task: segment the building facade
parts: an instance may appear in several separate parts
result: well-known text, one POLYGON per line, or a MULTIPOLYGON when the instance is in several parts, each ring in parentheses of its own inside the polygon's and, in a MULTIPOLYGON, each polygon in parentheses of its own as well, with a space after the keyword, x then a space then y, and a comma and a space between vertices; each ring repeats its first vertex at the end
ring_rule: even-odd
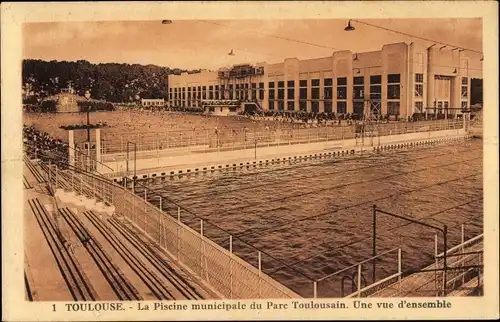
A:
POLYGON ((141 106, 146 107, 162 107, 166 105, 164 99, 141 99, 141 106))
POLYGON ((444 47, 436 45, 429 47, 419 44, 394 43, 386 45, 379 51, 360 53, 348 51, 334 52, 332 56, 314 59, 302 60, 295 58, 286 58, 284 62, 275 64, 259 63, 255 65, 236 65, 231 68, 223 68, 217 71, 204 71, 194 74, 169 75, 168 102, 170 106, 181 107, 203 107, 207 101, 228 99, 243 102, 256 102, 263 110, 280 111, 299 111, 365 115, 370 111, 374 114, 390 115, 402 117, 410 116, 416 113, 430 113, 445 114, 450 117, 461 114, 461 110, 470 106, 470 89, 471 79, 482 79, 482 59, 481 55, 455 48, 444 47))

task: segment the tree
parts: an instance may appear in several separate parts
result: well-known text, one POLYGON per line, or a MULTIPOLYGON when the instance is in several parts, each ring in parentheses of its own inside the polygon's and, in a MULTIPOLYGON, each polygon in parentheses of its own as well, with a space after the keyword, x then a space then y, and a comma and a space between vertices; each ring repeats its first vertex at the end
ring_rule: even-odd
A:
POLYGON ((48 61, 27 59, 23 61, 22 71, 23 83, 23 89, 32 92, 37 96, 44 97, 56 94, 71 83, 77 94, 83 95, 86 90, 90 90, 93 98, 98 99, 105 99, 111 102, 128 102, 130 98, 139 93, 142 98, 166 98, 168 91, 168 75, 191 71, 176 68, 162 67, 154 65, 122 64, 113 63, 93 64, 84 60, 79 60, 75 62, 61 61, 48 61))

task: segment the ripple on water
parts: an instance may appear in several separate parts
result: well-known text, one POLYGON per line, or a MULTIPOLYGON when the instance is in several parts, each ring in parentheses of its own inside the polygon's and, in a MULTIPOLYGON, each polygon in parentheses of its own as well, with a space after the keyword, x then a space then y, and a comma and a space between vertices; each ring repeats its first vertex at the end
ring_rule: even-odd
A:
MULTIPOLYGON (((411 149, 398 153, 383 153, 374 157, 339 160, 311 161, 294 164, 279 165, 196 177, 191 180, 166 181, 155 186, 166 191, 176 202, 234 234, 239 256, 256 266, 256 249, 249 246, 253 245, 275 258, 263 257, 266 269, 273 277, 303 295, 311 291, 311 281, 293 269, 283 267, 283 261, 309 277, 320 278, 370 257, 372 229, 372 204, 389 212, 423 220, 436 225, 449 225, 449 245, 460 243, 462 222, 466 222, 465 234, 468 239, 482 231, 482 141, 470 141, 465 144, 445 145, 438 148, 411 149)), ((389 216, 377 216, 377 250, 381 252, 396 247, 402 247, 404 268, 419 267, 431 263, 434 252, 434 231, 389 216)), ((325 294, 338 295, 339 281, 331 281, 320 285, 325 294)), ((379 277, 392 272, 394 263, 389 259, 383 259, 377 272, 379 277)), ((211 228, 204 227, 208 236, 211 228)))

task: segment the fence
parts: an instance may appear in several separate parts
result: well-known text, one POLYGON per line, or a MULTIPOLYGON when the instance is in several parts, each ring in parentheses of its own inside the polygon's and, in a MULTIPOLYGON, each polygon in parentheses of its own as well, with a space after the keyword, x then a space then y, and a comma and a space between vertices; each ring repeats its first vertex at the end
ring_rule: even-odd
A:
MULTIPOLYGON (((279 124, 269 128, 251 129, 231 128, 215 130, 198 130, 170 131, 143 133, 103 133, 103 162, 122 160, 126 159, 127 142, 133 142, 137 144, 137 158, 151 158, 172 155, 177 151, 182 154, 188 151, 206 152, 227 151, 286 145, 344 140, 359 137, 361 128, 359 124, 321 127, 305 127, 279 124)), ((377 123, 369 125, 370 133, 364 133, 368 136, 382 136, 456 129, 463 128, 463 120, 438 120, 432 121, 385 123, 377 123)))
POLYGON ((66 192, 75 192, 76 195, 84 196, 90 199, 94 199, 98 202, 102 202, 107 205, 113 205, 113 192, 111 188, 110 182, 106 179, 90 173, 78 170, 74 171, 66 170, 60 170, 57 165, 40 162, 39 164, 42 170, 46 173, 49 184, 53 187, 53 190, 58 189, 62 189, 66 192))
POLYGON ((231 245, 229 251, 204 236, 203 229, 203 221, 200 221, 200 233, 181 222, 179 208, 176 220, 147 201, 147 194, 146 200, 119 186, 114 183, 88 173, 65 170, 59 170, 56 165, 45 165, 41 163, 42 169, 46 172, 53 189, 62 189, 75 192, 113 205, 117 214, 123 216, 134 224, 165 251, 222 297, 232 299, 285 298, 300 298, 300 296, 271 278, 259 269, 247 263, 233 253, 231 245))
POLYGON ((459 289, 465 285, 471 278, 478 277, 479 280, 483 271, 483 233, 466 241, 464 239, 464 224, 461 228, 462 236, 462 242, 458 245, 447 250, 446 255, 449 259, 445 270, 442 260, 445 253, 444 251, 438 254, 436 241, 435 262, 434 268, 437 270, 435 274, 435 285, 437 294, 447 294, 451 291, 459 289))
POLYGON ((377 287, 378 290, 372 287, 374 291, 366 294, 371 297, 405 297, 410 296, 415 297, 424 296, 424 297, 453 295, 461 293, 465 295, 470 294, 470 291, 481 291, 483 266, 483 249, 482 247, 483 233, 465 241, 465 225, 461 224, 461 240, 460 244, 448 249, 446 253, 447 257, 446 268, 444 262, 444 251, 438 254, 438 234, 435 235, 434 256, 434 263, 422 269, 417 270, 411 269, 402 272, 397 281, 390 283, 386 283, 386 288, 377 287), (476 277, 477 279, 476 285, 469 287, 476 277))
MULTIPOLYGON (((152 206, 155 211, 162 212, 172 220, 185 226, 190 233, 188 235, 192 246, 200 243, 197 238, 201 238, 209 244, 209 249, 216 248, 233 255, 230 257, 219 257, 224 264, 217 268, 223 274, 222 269, 231 261, 231 270, 236 276, 244 278, 244 281, 234 279, 234 283, 240 283, 240 287, 246 290, 240 295, 251 294, 255 295, 259 292, 273 292, 279 295, 276 291, 272 291, 273 283, 279 284, 279 291, 287 295, 286 297, 312 297, 313 280, 302 273, 252 245, 238 238, 233 238, 231 233, 210 222, 182 208, 159 193, 145 186, 141 182, 127 181, 125 186, 130 186, 135 195, 141 197, 141 203, 152 206), (285 275, 294 276, 294 280, 276 282, 274 278, 268 273, 273 270, 273 276, 285 275), (303 292, 300 286, 304 286, 307 290, 303 292), (288 288, 286 282, 291 282, 288 288), (260 282, 258 276, 263 277, 260 282), (293 287, 295 292, 289 291, 293 287)), ((192 266, 197 264, 190 257, 182 253, 183 245, 174 247, 173 256, 180 250, 179 259, 189 261, 192 266)), ((198 267, 193 271, 197 274, 205 274, 205 270, 198 267)), ((139 226, 144 227, 144 222, 140 222, 139 226)), ((234 294, 235 290, 226 289, 234 294)), ((222 276, 229 279, 230 275, 222 276)), ((222 293, 226 296, 231 293, 222 293)), ((241 299, 250 297, 237 297, 241 299)))

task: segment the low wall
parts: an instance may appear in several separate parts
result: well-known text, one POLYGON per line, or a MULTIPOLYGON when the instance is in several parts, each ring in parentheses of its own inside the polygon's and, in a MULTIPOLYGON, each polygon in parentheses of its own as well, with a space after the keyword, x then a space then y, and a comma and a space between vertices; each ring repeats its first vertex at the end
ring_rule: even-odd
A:
MULTIPOLYGON (((468 134, 462 129, 441 131, 413 133, 389 136, 371 137, 345 140, 325 141, 321 142, 270 147, 260 147, 253 149, 205 153, 191 152, 187 154, 156 158, 144 159, 137 159, 135 163, 136 174, 138 178, 146 178, 152 176, 161 176, 226 168, 237 166, 267 163, 276 159, 290 159, 304 154, 333 153, 352 153, 369 150, 373 152, 374 148, 397 144, 464 136, 468 134)), ((106 169, 108 177, 118 180, 125 176, 133 178, 134 160, 129 160, 129 174, 126 173, 126 161, 105 162, 113 171, 106 169)))

